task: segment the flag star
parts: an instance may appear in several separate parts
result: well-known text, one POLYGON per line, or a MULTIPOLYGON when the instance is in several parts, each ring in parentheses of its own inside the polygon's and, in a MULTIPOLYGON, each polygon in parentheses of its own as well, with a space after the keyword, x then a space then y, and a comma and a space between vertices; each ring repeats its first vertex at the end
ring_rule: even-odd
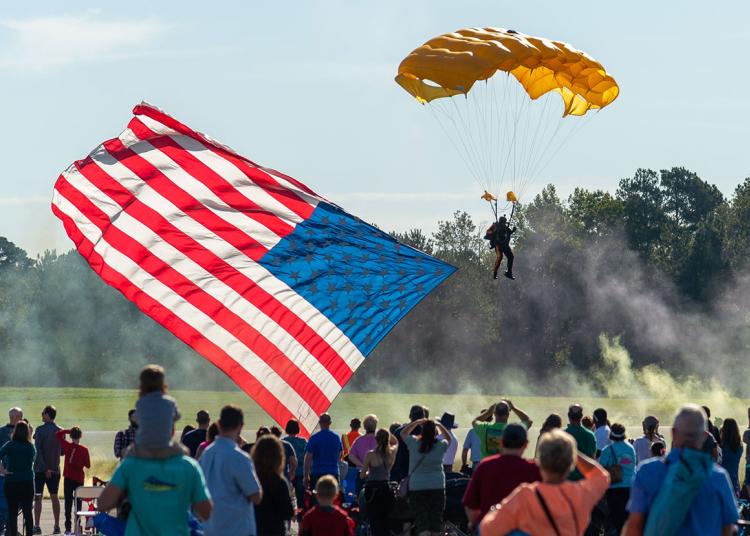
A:
POLYGON ((390 308, 390 300, 386 300, 388 299, 381 301, 381 305, 382 309, 386 310, 390 308))
POLYGON ((361 274, 362 276, 366 277, 370 275, 370 269, 366 267, 365 267, 361 274))
POLYGON ((388 326, 391 322, 387 317, 383 317, 380 321, 379 324, 384 327, 388 326))
POLYGON ((386 258, 384 254, 380 254, 378 257, 378 259, 380 262, 384 262, 386 258))
POLYGON ((345 254, 343 257, 344 262, 347 263, 351 262, 353 259, 353 255, 349 254, 345 254))
POLYGON ((335 267, 332 265, 330 265, 326 271, 327 275, 335 275, 336 273, 335 267))
POLYGON ((355 318, 350 316, 347 320, 346 324, 350 326, 352 326, 356 324, 356 320, 355 318))
POLYGON ((441 267, 440 267, 435 271, 436 275, 443 275, 444 273, 444 269, 441 267))
POLYGON ((404 292, 406 291, 406 285, 402 283, 398 286, 398 291, 403 293, 404 292))
POLYGON ((334 313, 339 307, 339 306, 336 300, 331 300, 329 303, 329 307, 334 313))
POLYGON ((316 283, 312 283, 308 288, 309 292, 313 293, 315 294, 319 292, 319 290, 316 283))
POLYGON ((344 272, 344 274, 346 277, 350 277, 353 273, 353 272, 352 268, 349 267, 348 266, 344 272))
POLYGON ((361 258, 361 262, 368 262, 370 258, 369 254, 365 252, 365 253, 362 254, 361 258))
POLYGON ((364 317, 366 318, 362 319, 362 325, 367 326, 369 326, 371 323, 372 325, 372 318, 370 317, 364 317))
POLYGON ((405 271, 402 267, 400 270, 399 268, 398 274, 399 276, 404 277, 406 274, 406 269, 405 271))
POLYGON ((339 217, 338 220, 339 225, 345 226, 347 223, 347 222, 346 218, 342 217, 339 217))
POLYGON ((305 256, 305 261, 309 263, 310 263, 313 261, 314 257, 312 253, 307 253, 305 256))
POLYGON ((365 293, 370 293, 372 289, 372 285, 368 283, 365 283, 362 287, 365 293))
POLYGON ((333 262, 333 255, 329 253, 323 256, 326 262, 330 264, 331 263, 333 262))
POLYGON ((293 271, 290 273, 290 277, 296 282, 300 279, 300 275, 299 271, 293 271))
POLYGON ((388 274, 388 270, 384 268, 383 268, 379 271, 379 275, 383 277, 387 276, 388 274))
POLYGON ((323 216, 325 217, 321 218, 321 222, 322 224, 327 225, 330 223, 330 218, 327 216, 323 216))
POLYGON ((353 300, 349 300, 347 303, 347 308, 349 311, 353 311, 356 307, 357 309, 358 304, 357 302, 353 300))
POLYGON ((349 293, 353 291, 354 289, 354 287, 352 283, 347 282, 344 287, 345 292, 349 293))
POLYGON ((426 274, 426 270, 422 268, 420 268, 417 272, 417 276, 424 276, 426 274))
POLYGON ((336 287, 335 283, 331 282, 329 282, 326 288, 329 293, 332 293, 336 291, 336 287))
POLYGON ((380 243, 380 242, 376 244, 376 249, 379 250, 383 250, 384 248, 384 247, 383 243, 380 243))
POLYGON ((364 302, 363 306, 369 309, 370 308, 373 306, 373 302, 369 299, 364 302))
POLYGON ((373 341, 372 337, 368 334, 364 339, 364 343, 367 345, 371 345, 373 342, 373 341))
POLYGON ((420 283, 416 285, 416 291, 420 293, 424 291, 424 285, 421 283, 420 283))
POLYGON ((400 300, 398 305, 399 309, 405 309, 407 306, 406 300, 402 299, 403 300, 400 300))

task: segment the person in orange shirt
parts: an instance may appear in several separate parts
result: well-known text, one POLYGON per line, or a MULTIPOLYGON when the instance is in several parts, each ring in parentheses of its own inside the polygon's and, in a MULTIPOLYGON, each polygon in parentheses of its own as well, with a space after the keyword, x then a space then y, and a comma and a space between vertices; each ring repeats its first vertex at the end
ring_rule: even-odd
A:
POLYGON ((588 526, 592 509, 603 496, 608 488, 610 480, 609 474, 595 461, 577 451, 575 438, 560 430, 554 430, 543 435, 538 446, 537 461, 542 477, 542 482, 522 483, 505 499, 485 516, 480 525, 480 536, 504 536, 515 530, 538 536, 582 536, 588 526), (575 467, 585 478, 576 482, 565 480, 575 467))
MULTIPOLYGON (((343 447, 342 456, 343 461, 349 462, 348 458, 350 450, 356 439, 360 437, 361 422, 359 418, 353 418, 350 422, 350 432, 341 435, 343 447)), ((350 462, 349 465, 353 466, 354 464, 350 462)))

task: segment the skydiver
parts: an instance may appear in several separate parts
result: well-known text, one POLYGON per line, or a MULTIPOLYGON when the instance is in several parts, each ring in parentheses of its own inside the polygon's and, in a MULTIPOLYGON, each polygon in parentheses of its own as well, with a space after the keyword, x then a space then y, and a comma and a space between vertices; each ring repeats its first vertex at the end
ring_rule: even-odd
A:
POLYGON ((503 258, 503 253, 507 258, 507 271, 503 273, 508 279, 515 280, 512 271, 514 255, 510 247, 511 236, 516 230, 515 225, 511 230, 508 226, 508 222, 505 216, 501 216, 487 231, 484 238, 490 240, 490 248, 495 250, 496 254, 496 260, 493 272, 493 279, 497 279, 497 273, 503 258))

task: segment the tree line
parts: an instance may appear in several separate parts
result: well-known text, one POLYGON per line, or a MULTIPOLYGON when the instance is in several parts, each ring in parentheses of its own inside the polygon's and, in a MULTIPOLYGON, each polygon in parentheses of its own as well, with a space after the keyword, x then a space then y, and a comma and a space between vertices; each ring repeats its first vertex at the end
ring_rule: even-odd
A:
MULTIPOLYGON (((460 270, 408 314, 373 352, 349 385, 352 390, 459 390, 469 386, 498 393, 516 380, 539 394, 568 389, 554 381, 563 372, 587 376, 600 365, 599 336, 618 337, 637 367, 655 363, 671 371, 713 375, 739 391, 743 387, 731 368, 742 366, 750 348, 749 293, 744 291, 750 236, 750 178, 743 180, 728 199, 716 187, 685 168, 657 171, 642 169, 621 180, 615 193, 577 188, 567 199, 561 199, 553 185, 546 186, 531 202, 516 209, 513 220, 516 281, 491 279, 494 254, 483 239, 484 231, 467 213, 458 211, 429 235, 419 228, 393 234, 397 239, 453 264, 460 270)), ((42 385, 131 387, 139 367, 153 360, 167 366, 173 387, 217 389, 233 385, 224 376, 99 279, 74 250, 67 253, 46 252, 35 259, 7 239, 0 237, 0 378, 3 385, 42 385)))

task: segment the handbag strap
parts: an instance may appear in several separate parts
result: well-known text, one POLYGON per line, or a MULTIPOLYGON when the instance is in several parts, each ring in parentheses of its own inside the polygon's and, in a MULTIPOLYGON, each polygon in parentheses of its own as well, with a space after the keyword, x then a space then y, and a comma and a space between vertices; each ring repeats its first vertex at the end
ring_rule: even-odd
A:
POLYGON ((424 453, 419 460, 412 470, 408 473, 407 477, 408 479, 412 475, 425 459, 427 453, 424 453))
POLYGON ((535 490, 538 499, 546 515, 548 520, 554 531, 557 536, 561 536, 560 532, 542 495, 537 486, 535 490))

